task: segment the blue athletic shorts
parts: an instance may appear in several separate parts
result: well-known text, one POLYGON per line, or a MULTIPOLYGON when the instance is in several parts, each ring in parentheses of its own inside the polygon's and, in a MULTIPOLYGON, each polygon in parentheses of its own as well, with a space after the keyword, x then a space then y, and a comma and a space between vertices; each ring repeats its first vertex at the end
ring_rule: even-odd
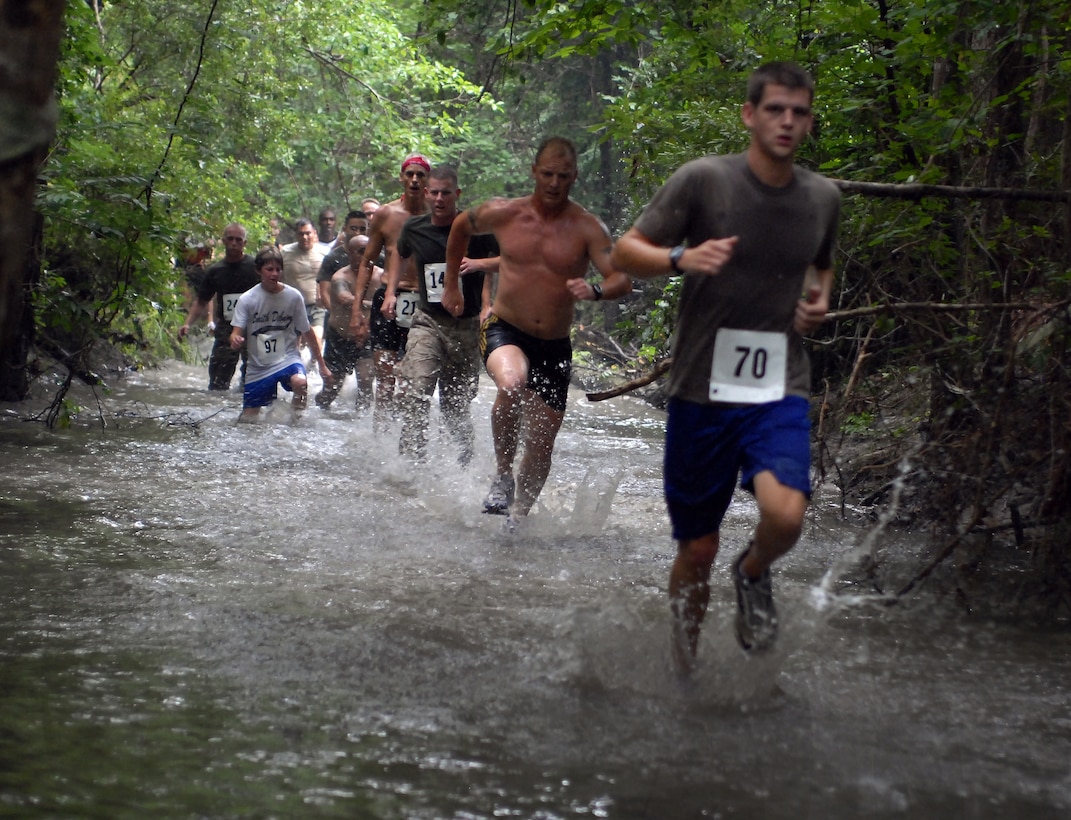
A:
POLYGON ((810 426, 807 401, 803 397, 789 396, 777 402, 739 407, 694 403, 675 398, 669 400, 664 463, 664 490, 674 538, 678 540, 693 539, 718 531, 732 498, 738 473, 741 488, 754 493, 753 478, 759 472, 770 470, 780 483, 810 496, 810 426))
POLYGON ((280 371, 257 381, 246 383, 243 395, 243 408, 258 408, 270 405, 277 398, 277 385, 281 385, 287 392, 292 392, 291 379, 293 375, 305 375, 306 371, 303 365, 299 363, 294 363, 280 371))

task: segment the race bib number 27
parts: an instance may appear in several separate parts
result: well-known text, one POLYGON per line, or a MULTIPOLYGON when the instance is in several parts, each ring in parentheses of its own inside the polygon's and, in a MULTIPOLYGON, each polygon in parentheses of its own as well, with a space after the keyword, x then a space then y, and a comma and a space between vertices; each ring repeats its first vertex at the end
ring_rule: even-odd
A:
POLYGON ((787 366, 787 336, 782 333, 721 328, 716 335, 710 382, 709 397, 711 401, 745 404, 757 404, 780 400, 784 397, 787 366))

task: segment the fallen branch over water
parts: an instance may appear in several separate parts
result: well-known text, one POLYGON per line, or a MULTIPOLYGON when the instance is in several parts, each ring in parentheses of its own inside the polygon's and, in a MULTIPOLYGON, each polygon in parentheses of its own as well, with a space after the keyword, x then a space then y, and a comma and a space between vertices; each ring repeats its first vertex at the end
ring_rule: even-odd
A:
POLYGON ((589 401, 596 402, 619 396, 645 386, 655 381, 670 369, 672 362, 672 357, 668 357, 657 364, 654 369, 646 374, 609 390, 598 392, 589 392, 585 394, 589 401))

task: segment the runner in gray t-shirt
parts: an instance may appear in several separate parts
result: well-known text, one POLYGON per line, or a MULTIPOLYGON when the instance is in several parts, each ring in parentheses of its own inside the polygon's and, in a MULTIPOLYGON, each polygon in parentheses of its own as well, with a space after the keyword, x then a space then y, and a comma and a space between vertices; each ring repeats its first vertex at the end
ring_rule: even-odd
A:
POLYGON ((813 80, 792 63, 770 63, 755 70, 741 115, 751 140, 744 155, 695 159, 676 171, 614 248, 613 265, 636 277, 650 278, 670 272, 685 275, 670 380, 664 477, 666 500, 679 552, 671 570, 669 589, 674 617, 674 656, 682 672, 691 670, 710 593, 709 574, 719 547, 719 530, 739 473, 742 486, 755 495, 760 515, 751 541, 734 562, 732 572, 738 598, 737 639, 746 650, 765 650, 773 644, 778 625, 769 572, 772 562, 795 546, 809 498, 809 368, 801 337, 824 322, 833 281, 832 252, 839 213, 839 191, 831 182, 794 164, 795 151, 812 128, 813 80))

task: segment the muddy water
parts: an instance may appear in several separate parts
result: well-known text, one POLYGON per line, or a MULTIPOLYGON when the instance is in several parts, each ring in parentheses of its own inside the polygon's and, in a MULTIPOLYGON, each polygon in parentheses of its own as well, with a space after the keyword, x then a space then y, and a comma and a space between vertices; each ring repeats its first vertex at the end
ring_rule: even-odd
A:
POLYGON ((543 502, 522 531, 511 535, 478 509, 492 466, 487 416, 492 396, 485 384, 476 402, 478 457, 468 471, 456 467, 444 442, 418 472, 396 459, 396 434, 376 437, 345 390, 330 415, 313 409, 294 427, 280 410, 260 426, 235 426, 241 397, 205 394, 203 368, 176 364, 121 381, 98 405, 87 392, 75 396, 88 411, 69 430, 50 432, 22 420, 32 405, 0 407, 0 595, 0 815, 25 817, 668 818, 717 817, 1066 817, 1071 809, 1071 636, 969 620, 924 590, 910 605, 893 609, 840 592, 830 573, 866 535, 827 515, 820 497, 801 545, 782 562, 774 581, 784 626, 778 649, 762 659, 743 656, 730 635, 734 602, 726 573, 754 513, 743 496, 731 510, 698 672, 684 685, 669 670, 665 582, 672 550, 660 494, 662 415, 627 397, 594 405, 573 394, 543 502))

